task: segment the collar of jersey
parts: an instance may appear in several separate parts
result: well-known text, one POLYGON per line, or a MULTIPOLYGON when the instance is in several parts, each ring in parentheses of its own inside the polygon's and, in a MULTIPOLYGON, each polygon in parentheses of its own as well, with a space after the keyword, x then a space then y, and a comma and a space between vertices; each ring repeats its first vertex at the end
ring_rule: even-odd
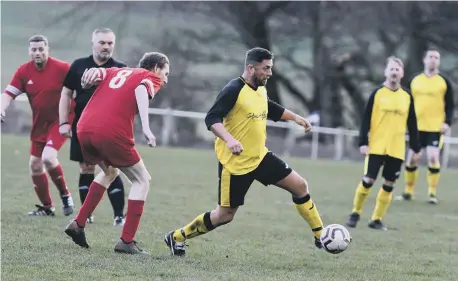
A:
POLYGON ((251 85, 241 76, 239 76, 239 80, 240 79, 247 85, 252 89, 255 91, 257 91, 258 87, 256 87, 256 88, 251 85))

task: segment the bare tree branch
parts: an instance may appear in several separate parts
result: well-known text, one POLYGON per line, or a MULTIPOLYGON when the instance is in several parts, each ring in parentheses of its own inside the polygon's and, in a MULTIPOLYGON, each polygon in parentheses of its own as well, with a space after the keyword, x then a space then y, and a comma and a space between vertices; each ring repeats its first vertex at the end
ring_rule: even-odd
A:
POLYGON ((281 84, 286 87, 293 97, 297 99, 305 108, 311 108, 312 103, 303 96, 302 92, 293 85, 290 80, 285 77, 280 73, 276 73, 275 75, 281 84))

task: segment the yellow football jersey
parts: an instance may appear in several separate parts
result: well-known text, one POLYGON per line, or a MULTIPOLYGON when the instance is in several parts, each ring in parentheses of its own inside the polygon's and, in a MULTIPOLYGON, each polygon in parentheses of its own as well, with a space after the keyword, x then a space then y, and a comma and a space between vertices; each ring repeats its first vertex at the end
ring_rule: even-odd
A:
POLYGON ((373 91, 368 101, 360 130, 359 143, 360 146, 369 145, 369 154, 385 155, 404 160, 405 154, 405 149, 406 133, 408 128, 410 140, 410 146, 413 150, 418 152, 420 149, 418 137, 418 131, 415 110, 412 96, 407 89, 400 88, 394 91, 384 86, 380 86, 373 91))
POLYGON ((272 101, 268 98, 266 88, 263 86, 255 88, 246 83, 241 76, 229 82, 218 95, 213 105, 207 114, 205 120, 208 130, 214 123, 222 123, 227 131, 237 140, 241 143, 244 149, 240 155, 233 155, 224 141, 216 137, 215 148, 216 154, 220 162, 231 174, 238 175, 246 174, 256 169, 268 151, 266 147, 266 141, 267 135, 266 130, 267 118, 276 121, 280 120, 285 109, 280 105, 272 101))
POLYGON ((410 84, 410 89, 414 99, 415 109, 417 117, 419 131, 430 132, 439 132, 441 127, 444 122, 451 125, 453 117, 454 107, 453 93, 451 83, 443 75, 439 74, 428 76, 423 73, 413 78, 410 84))

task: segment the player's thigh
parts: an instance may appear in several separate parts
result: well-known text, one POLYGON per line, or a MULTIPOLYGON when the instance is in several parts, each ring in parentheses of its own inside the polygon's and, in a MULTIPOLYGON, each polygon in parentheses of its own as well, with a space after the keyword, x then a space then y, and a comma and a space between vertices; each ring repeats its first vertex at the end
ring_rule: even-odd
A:
POLYGON ((429 132, 428 135, 428 141, 426 149, 426 153, 428 161, 428 163, 431 163, 438 162, 440 157, 440 151, 443 144, 443 136, 441 133, 437 132, 429 132))
POLYGON ((248 191, 254 180, 254 176, 252 172, 244 175, 233 175, 219 163, 218 168, 218 206, 225 207, 236 208, 240 206, 244 205, 244 199, 248 191))
POLYGON ((59 124, 57 123, 51 127, 49 132, 47 141, 46 146, 54 149, 57 151, 59 151, 65 143, 67 140, 67 138, 63 136, 59 133, 59 124))
POLYGON ((79 134, 79 142, 81 150, 82 155, 85 160, 85 162, 91 165, 97 165, 101 163, 104 159, 100 153, 99 148, 100 144, 98 138, 92 133, 84 132, 79 134))
MULTIPOLYGON (((407 153, 406 160, 405 162, 408 167, 414 166, 415 167, 419 165, 419 159, 417 162, 413 161, 413 159, 412 158, 415 152, 411 149, 409 149, 407 153)), ((422 155, 422 151, 424 150, 420 150, 419 154, 422 155)))
MULTIPOLYGON (((292 174, 292 170, 287 163, 283 161, 280 157, 271 152, 268 152, 254 172, 255 176, 255 179, 261 183, 266 186, 269 185, 275 185, 281 181, 285 179, 291 174, 292 174)), ((295 179, 298 178, 295 176, 291 176, 295 179)))
POLYGON ((426 132, 426 139, 427 139, 426 143, 426 147, 431 147, 439 149, 441 144, 441 138, 442 134, 439 132, 426 132))
POLYGON ((41 159, 43 151, 46 145, 46 142, 33 141, 32 139, 30 147, 30 155, 41 159))
POLYGON ((105 136, 96 136, 96 147, 103 159, 105 163, 118 168, 135 166, 133 165, 137 164, 141 160, 140 156, 134 145, 129 143, 126 141, 113 139, 105 136))
POLYGON ((400 175, 403 162, 403 160, 389 156, 386 156, 386 157, 382 174, 382 177, 386 180, 384 181, 394 182, 398 179, 400 175))
POLYGON ((367 178, 374 180, 378 177, 378 172, 379 174, 380 169, 383 165, 385 160, 385 156, 383 155, 370 154, 366 156, 365 163, 364 176, 367 178))
POLYGON ((422 149, 427 147, 429 142, 429 133, 424 131, 419 131, 419 138, 420 146, 422 149))
POLYGON ((121 167, 120 169, 126 176, 129 180, 131 182, 135 182, 148 183, 151 181, 151 177, 142 159, 139 159, 141 160, 132 166, 126 167, 121 167))
POLYGON ((118 168, 113 167, 106 164, 103 161, 98 164, 101 169, 107 178, 111 181, 112 181, 118 176, 120 172, 118 168))

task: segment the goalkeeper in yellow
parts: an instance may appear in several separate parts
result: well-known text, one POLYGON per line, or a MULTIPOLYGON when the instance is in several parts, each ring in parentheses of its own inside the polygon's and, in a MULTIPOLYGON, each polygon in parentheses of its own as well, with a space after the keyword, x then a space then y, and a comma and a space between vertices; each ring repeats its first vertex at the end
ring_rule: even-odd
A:
MULTIPOLYGON (((426 149, 427 162, 428 166, 427 178, 429 202, 432 204, 437 204, 436 190, 439 182, 440 172, 440 151, 442 147, 444 135, 449 131, 452 123, 454 107, 453 93, 451 83, 439 72, 440 58, 440 53, 434 49, 430 49, 426 51, 423 61, 424 63, 424 72, 414 77, 409 85, 414 99, 418 123, 420 144, 422 149, 426 149)), ((412 200, 413 195, 418 176, 418 169, 419 161, 411 158, 413 152, 409 151, 406 161, 405 174, 406 187, 404 193, 396 199, 408 201, 412 200)))
POLYGON ((402 88, 400 82, 404 75, 403 63, 399 58, 389 57, 385 70, 386 81, 374 90, 368 100, 360 130, 359 140, 360 152, 366 156, 364 175, 356 190, 352 212, 347 222, 348 227, 356 227, 360 217, 367 198, 382 166, 383 170, 382 175, 384 182, 377 195, 375 208, 368 226, 374 229, 387 230, 382 220, 392 199, 392 192, 394 185, 400 174, 405 155, 406 130, 409 130, 410 146, 413 152, 412 158, 417 160, 420 149, 417 124, 413 98, 409 91, 402 88))

